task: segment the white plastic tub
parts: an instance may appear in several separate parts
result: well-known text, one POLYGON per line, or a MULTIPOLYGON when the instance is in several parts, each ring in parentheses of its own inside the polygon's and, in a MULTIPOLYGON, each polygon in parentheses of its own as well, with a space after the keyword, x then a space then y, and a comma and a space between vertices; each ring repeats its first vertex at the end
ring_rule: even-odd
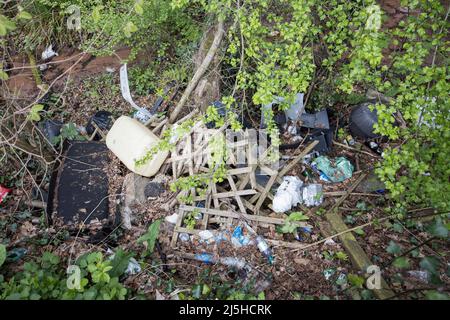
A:
POLYGON ((141 123, 138 121, 127 116, 122 116, 117 119, 109 131, 106 138, 106 145, 125 165, 131 171, 143 176, 150 177, 157 173, 168 155, 168 151, 161 151, 155 154, 150 161, 143 165, 139 166, 135 165, 135 161, 142 158, 148 151, 160 141, 160 139, 141 123))

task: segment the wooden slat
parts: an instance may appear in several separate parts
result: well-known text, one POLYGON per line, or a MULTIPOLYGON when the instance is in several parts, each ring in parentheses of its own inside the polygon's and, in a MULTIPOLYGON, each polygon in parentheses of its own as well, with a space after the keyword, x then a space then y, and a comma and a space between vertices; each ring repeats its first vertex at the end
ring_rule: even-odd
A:
MULTIPOLYGON (((242 191, 238 191, 235 184, 233 179, 231 175, 228 175, 227 178, 231 188, 234 195, 233 195, 235 199, 238 204, 240 211, 245 214, 246 212, 247 214, 246 209, 243 202, 240 197, 239 192, 243 192, 242 191)), ((251 191, 255 191, 255 192, 257 191, 253 190, 251 191)), ((244 189, 243 191, 245 191, 244 189)))
MULTIPOLYGON (((373 264, 354 236, 350 231, 339 236, 339 238, 348 254, 354 266, 364 272, 368 269, 366 268, 373 264)), ((326 219, 335 233, 344 232, 342 231, 348 230, 348 228, 337 211, 339 207, 343 202, 368 174, 362 174, 352 185, 340 199, 329 209, 325 215, 326 219)), ((388 299, 394 296, 394 292, 388 286, 384 279, 381 279, 381 285, 382 289, 374 289, 373 292, 378 299, 388 299)))
MULTIPOLYGON (((199 172, 199 169, 202 164, 204 155, 201 154, 195 157, 194 158, 195 168, 194 170, 196 174, 199 172)), ((193 146, 195 147, 202 144, 202 142, 204 139, 204 134, 202 130, 198 136, 195 141, 195 145, 193 146)))
POLYGON ((274 176, 271 176, 268 182, 261 193, 260 197, 259 197, 257 202, 255 205, 255 209, 257 213, 266 198, 268 193, 269 193, 271 188, 277 177, 277 175, 272 175, 274 176))
POLYGON ((214 206, 215 208, 219 208, 220 206, 218 198, 214 196, 217 194, 217 187, 215 183, 211 180, 211 196, 213 200, 214 206))
MULTIPOLYGON (((240 190, 232 191, 217 193, 213 193, 212 195, 212 199, 217 199, 234 197, 239 196, 253 195, 254 194, 258 192, 252 189, 248 189, 246 190, 240 190)), ((206 195, 204 196, 198 196, 194 198, 194 201, 201 201, 205 200, 207 197, 206 195)))
POLYGON ((184 212, 181 208, 178 212, 178 217, 174 230, 171 242, 171 247, 174 248, 176 247, 178 236, 177 228, 181 227, 183 219, 184 219, 184 212))
POLYGON ((245 175, 243 179, 242 177, 239 182, 238 190, 241 190, 245 189, 245 188, 250 180, 250 175, 246 175, 246 177, 245 175))
MULTIPOLYGON (((364 272, 366 272, 368 266, 373 265, 369 258, 350 231, 339 236, 339 238, 348 254, 354 266, 364 272)), ((341 232, 347 230, 348 228, 345 224, 340 216, 336 212, 332 211, 325 215, 326 220, 329 222, 332 228, 336 232, 341 232)), ((376 297, 380 299, 388 299, 394 296, 394 292, 388 286, 384 279, 381 279, 381 289, 378 290, 374 289, 373 291, 376 297)))
POLYGON ((241 167, 243 168, 239 168, 231 169, 227 170, 227 174, 232 175, 238 175, 252 172, 252 167, 241 167))
POLYGON ((318 144, 318 140, 315 140, 310 143, 301 153, 292 160, 284 167, 279 171, 277 178, 277 182, 282 183, 282 177, 284 177, 299 161, 312 151, 313 148, 318 144))
MULTIPOLYGON (((215 215, 225 217, 240 218, 242 216, 246 219, 253 221, 262 222, 270 224, 274 224, 281 225, 285 223, 285 219, 279 218, 275 218, 266 216, 262 216, 246 214, 240 214, 235 212, 224 210, 212 209, 200 208, 192 206, 182 205, 179 207, 184 211, 191 211, 196 210, 203 213, 210 215, 215 215)), ((301 222, 294 222, 299 226, 309 226, 307 223, 301 222)))
POLYGON ((160 129, 167 123, 168 119, 166 118, 164 118, 153 130, 152 128, 152 132, 156 135, 159 130, 160 129))

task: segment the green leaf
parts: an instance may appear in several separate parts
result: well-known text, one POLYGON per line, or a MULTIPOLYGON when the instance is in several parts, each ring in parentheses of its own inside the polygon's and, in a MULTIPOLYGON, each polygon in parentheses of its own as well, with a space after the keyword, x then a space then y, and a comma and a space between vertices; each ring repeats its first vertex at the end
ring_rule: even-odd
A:
POLYGON ((16 26, 14 22, 10 20, 6 17, 4 15, 0 15, 0 36, 5 36, 8 32, 13 30, 16 29, 16 26))
POLYGON ((293 233, 297 228, 297 226, 296 225, 289 222, 287 222, 279 228, 279 232, 284 233, 293 233))
POLYGON ((361 288, 362 288, 363 285, 365 281, 363 277, 353 274, 348 274, 347 278, 350 284, 351 284, 356 287, 361 288))
POLYGON ((1 244, 0 245, 0 267, 2 266, 6 259, 6 249, 5 245, 1 244))
POLYGON ((44 252, 42 256, 42 261, 43 263, 47 263, 51 265, 56 265, 59 263, 60 259, 58 256, 50 252, 44 252))
POLYGON ((80 136, 74 123, 71 122, 66 124, 61 128, 60 136, 64 139, 68 139, 71 140, 82 137, 83 136, 80 136))
POLYGON ((32 121, 40 121, 41 117, 40 118, 39 112, 43 110, 44 106, 41 104, 35 104, 31 109, 28 115, 28 119, 32 121))
POLYGON ((111 270, 113 267, 111 266, 106 266, 103 270, 103 272, 107 272, 111 270))
POLYGON ((143 9, 140 3, 138 2, 137 1, 134 5, 134 9, 138 15, 142 15, 143 13, 143 9))
POLYGON ((421 268, 428 271, 432 274, 437 275, 438 273, 439 260, 436 258, 432 256, 430 256, 422 259, 419 265, 420 265, 421 268))
POLYGON ((434 236, 441 238, 447 238, 449 232, 447 227, 443 224, 441 219, 439 218, 437 219, 435 219, 434 223, 428 228, 428 232, 434 236))
POLYGON ((389 243, 388 247, 387 247, 386 251, 391 254, 396 255, 400 254, 401 250, 401 248, 398 244, 391 240, 389 243))
POLYGON ((392 226, 392 228, 395 232, 400 233, 404 232, 403 231, 403 226, 399 223, 394 223, 392 226))
POLYGON ((364 201, 360 201, 356 204, 356 208, 360 210, 365 211, 367 210, 367 205, 364 201))
POLYGON ((199 299, 201 296, 202 289, 202 285, 198 284, 197 284, 192 287, 192 296, 197 299, 199 299))
POLYGON ((365 289, 361 291, 361 296, 363 300, 369 300, 373 298, 373 295, 371 290, 365 289))
POLYGON ((207 284, 203 284, 202 293, 203 296, 205 296, 209 294, 211 290, 207 284))
POLYGON ((434 290, 432 291, 427 291, 426 290, 425 295, 428 300, 450 300, 450 296, 447 294, 443 292, 442 293, 434 290))
POLYGON ((137 240, 138 244, 139 243, 147 242, 147 246, 150 253, 152 253, 154 249, 155 242, 158 236, 161 220, 157 220, 151 224, 148 229, 147 233, 146 233, 137 240))
POLYGON ((104 6, 98 6, 94 7, 94 8, 92 12, 92 18, 95 23, 96 23, 100 20, 101 16, 100 11, 103 7, 104 6))
POLYGON ((29 298, 31 300, 38 300, 42 297, 40 295, 36 293, 32 293, 29 298))
POLYGON ((7 73, 2 70, 0 70, 0 80, 4 80, 4 81, 8 80, 9 77, 7 73))
POLYGON ((126 253, 123 249, 119 248, 114 255, 114 257, 111 261, 111 266, 112 268, 109 273, 111 277, 118 277, 122 275, 124 273, 128 266, 130 258, 134 255, 131 253, 126 253))
POLYGON ((358 228, 354 230, 354 233, 358 234, 356 235, 364 236, 365 234, 364 230, 362 229, 364 228, 358 228))
POLYGON ((126 37, 131 37, 131 34, 137 31, 138 30, 134 23, 130 21, 125 25, 124 29, 124 33, 126 37))
POLYGON ((309 219, 309 217, 305 215, 301 212, 294 212, 290 214, 287 219, 290 221, 305 221, 309 219))
POLYGON ((394 260, 393 265, 397 268, 401 269, 408 268, 410 266, 409 259, 405 257, 399 257, 394 260))
POLYGON ((22 12, 21 10, 17 16, 18 19, 22 19, 27 20, 33 19, 32 18, 31 14, 26 11, 22 10, 22 12))
POLYGON ((336 254, 336 258, 340 259, 338 260, 347 261, 348 259, 348 255, 345 253, 341 251, 338 251, 336 254))

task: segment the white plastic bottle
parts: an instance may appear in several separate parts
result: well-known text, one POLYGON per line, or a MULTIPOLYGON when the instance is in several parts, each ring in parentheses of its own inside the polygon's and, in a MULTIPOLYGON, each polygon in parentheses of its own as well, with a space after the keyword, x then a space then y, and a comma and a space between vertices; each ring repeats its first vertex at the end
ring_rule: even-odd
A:
POLYGON ((138 166, 134 163, 140 159, 154 146, 161 140, 144 125, 138 121, 127 116, 122 116, 116 120, 108 133, 106 139, 106 145, 124 164, 131 171, 143 176, 150 177, 157 173, 168 155, 168 151, 159 151, 145 164, 138 166))

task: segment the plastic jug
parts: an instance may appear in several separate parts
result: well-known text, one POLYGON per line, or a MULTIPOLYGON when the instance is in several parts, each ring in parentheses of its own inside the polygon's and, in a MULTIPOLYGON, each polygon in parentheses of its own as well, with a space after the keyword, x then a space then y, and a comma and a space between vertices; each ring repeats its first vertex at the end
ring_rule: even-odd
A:
POLYGON ((161 151, 157 153, 145 164, 138 166, 135 163, 136 160, 140 159, 154 146, 161 140, 141 123, 127 116, 122 116, 116 120, 108 133, 106 139, 106 145, 125 165, 131 171, 143 176, 150 177, 157 173, 168 155, 169 151, 161 151))

